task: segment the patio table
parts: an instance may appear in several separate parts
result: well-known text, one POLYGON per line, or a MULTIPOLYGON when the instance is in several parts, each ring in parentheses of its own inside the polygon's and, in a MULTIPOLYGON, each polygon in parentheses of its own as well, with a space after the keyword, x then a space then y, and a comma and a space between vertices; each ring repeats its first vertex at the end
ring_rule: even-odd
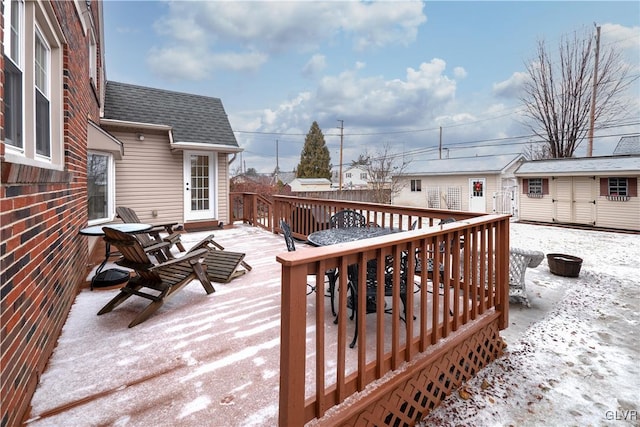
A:
MULTIPOLYGON (((105 242, 105 258, 96 270, 96 272, 91 281, 90 289, 114 286, 128 281, 130 277, 129 271, 115 268, 102 271, 109 259, 112 255, 109 242, 105 242)), ((109 227, 127 233, 133 234, 147 231, 153 227, 152 225, 140 223, 124 223, 122 224, 110 224, 93 226, 81 229, 78 234, 90 236, 104 236, 103 227, 109 227)))
POLYGON ((315 246, 324 246, 354 241, 381 236, 403 231, 404 230, 382 227, 348 227, 344 228, 333 228, 322 230, 320 230, 310 234, 307 238, 308 241, 315 246))

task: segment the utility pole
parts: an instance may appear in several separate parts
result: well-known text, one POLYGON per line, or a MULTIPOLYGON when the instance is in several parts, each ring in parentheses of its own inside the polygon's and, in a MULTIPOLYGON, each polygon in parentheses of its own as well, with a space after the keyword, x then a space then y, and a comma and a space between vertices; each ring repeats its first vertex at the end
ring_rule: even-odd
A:
POLYGON ((596 102, 597 86, 599 59, 600 35, 600 31, 601 29, 598 25, 596 28, 596 37, 595 58, 593 78, 593 89, 591 102, 590 121, 589 133, 588 138, 587 157, 592 157, 593 147, 593 138, 595 122, 595 114, 596 102))
POLYGON ((278 140, 276 140, 276 167, 275 176, 275 180, 276 186, 278 183, 279 165, 278 145, 278 140))
POLYGON ((339 190, 341 193, 342 189, 343 179, 342 173, 343 155, 343 136, 344 124, 344 120, 337 120, 342 124, 339 128, 341 132, 340 135, 340 155, 339 176, 339 190))
POLYGON ((440 126, 439 129, 440 134, 439 139, 439 159, 442 159, 442 126, 440 126))

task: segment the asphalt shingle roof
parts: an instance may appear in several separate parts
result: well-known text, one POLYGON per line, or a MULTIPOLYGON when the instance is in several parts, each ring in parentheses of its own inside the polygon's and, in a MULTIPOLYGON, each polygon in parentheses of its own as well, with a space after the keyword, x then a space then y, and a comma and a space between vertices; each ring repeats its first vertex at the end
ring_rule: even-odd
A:
POLYGON ((491 155, 463 158, 438 159, 422 160, 412 160, 404 174, 407 175, 447 175, 477 173, 481 172, 498 174, 518 159, 523 158, 522 154, 509 154, 505 155, 491 155))
POLYGON ((634 135, 632 136, 626 136, 621 138, 615 149, 613 154, 615 155, 636 154, 640 154, 640 135, 634 135))
POLYGON ((538 174, 577 175, 589 175, 593 174, 600 175, 608 173, 616 173, 633 172, 640 173, 640 156, 605 156, 601 157, 569 158, 540 160, 525 162, 516 170, 515 175, 538 174))
POLYGON ((104 119, 172 126, 174 142, 182 142, 214 144, 239 147, 220 99, 211 97, 165 90, 109 81, 106 86, 104 113, 104 119))

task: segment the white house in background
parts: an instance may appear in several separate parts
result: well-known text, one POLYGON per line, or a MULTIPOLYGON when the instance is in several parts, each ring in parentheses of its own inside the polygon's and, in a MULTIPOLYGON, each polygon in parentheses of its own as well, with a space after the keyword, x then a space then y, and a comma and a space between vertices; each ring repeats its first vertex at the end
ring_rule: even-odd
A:
MULTIPOLYGON (((367 168, 360 166, 350 166, 348 167, 343 167, 342 176, 342 183, 343 189, 367 189, 369 186, 369 180, 367 168)), ((333 168, 331 181, 334 188, 339 188, 340 184, 339 175, 340 177, 340 172, 339 168, 333 168)))
POLYGON ((296 178, 287 184, 291 189, 292 192, 303 192, 326 191, 331 191, 331 180, 324 178, 296 178))
POLYGON ((518 217, 518 195, 517 180, 513 173, 525 159, 522 154, 509 154, 507 155, 492 155, 463 158, 434 159, 430 160, 414 160, 402 175, 393 177, 396 187, 401 190, 392 195, 392 204, 397 205, 468 211, 482 213, 506 213, 518 217))

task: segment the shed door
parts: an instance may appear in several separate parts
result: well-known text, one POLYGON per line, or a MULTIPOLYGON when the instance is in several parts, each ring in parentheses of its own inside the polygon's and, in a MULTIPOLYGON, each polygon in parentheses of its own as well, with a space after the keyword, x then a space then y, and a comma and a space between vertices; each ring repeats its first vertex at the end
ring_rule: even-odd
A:
POLYGON ((595 177, 573 177, 574 211, 574 222, 580 224, 595 225, 596 216, 596 209, 595 200, 596 182, 595 177))
POLYGON ((486 182, 485 178, 473 178, 469 180, 469 211, 482 213, 486 212, 486 199, 485 195, 486 189, 486 182))
POLYGON ((595 201, 596 181, 591 177, 560 177, 555 179, 554 214, 554 221, 565 223, 586 224, 591 225, 595 224, 596 207, 594 201, 595 201))
POLYGON ((553 219, 556 222, 568 223, 572 222, 572 206, 573 202, 572 193, 572 179, 569 177, 560 177, 554 179, 555 189, 555 196, 553 199, 554 208, 553 219))
POLYGON ((216 218, 216 197, 215 193, 216 185, 215 179, 216 173, 215 153, 205 153, 184 151, 184 201, 185 221, 193 220, 212 219, 216 218))

